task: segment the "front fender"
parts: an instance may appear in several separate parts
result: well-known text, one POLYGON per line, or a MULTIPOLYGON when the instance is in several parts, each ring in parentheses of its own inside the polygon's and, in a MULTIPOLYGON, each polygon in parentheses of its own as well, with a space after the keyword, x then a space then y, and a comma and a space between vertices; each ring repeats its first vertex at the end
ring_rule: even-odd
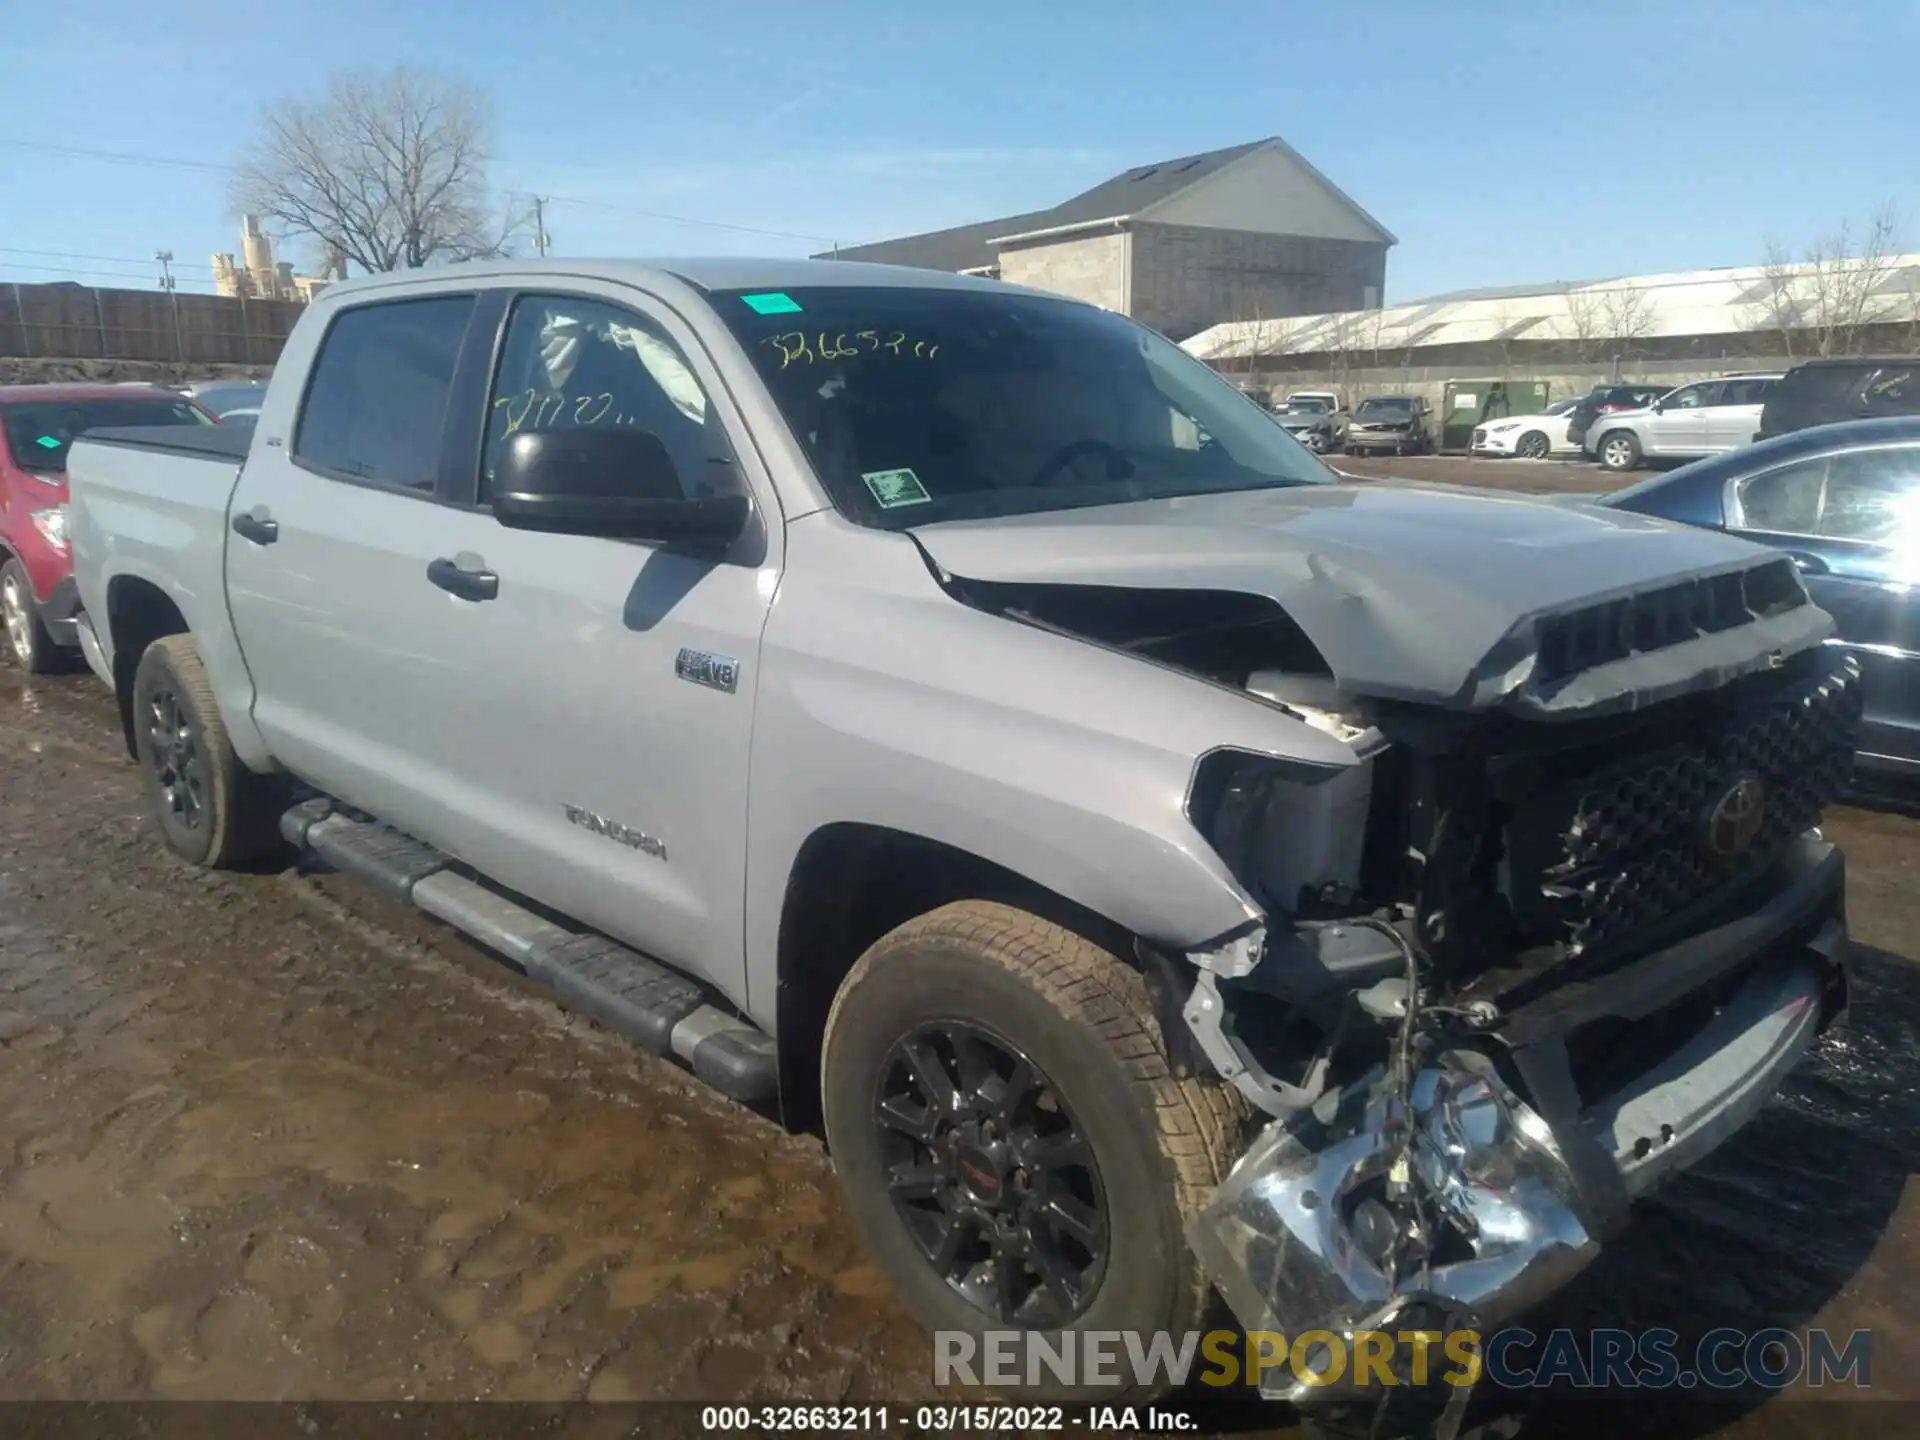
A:
POLYGON ((832 822, 865 823, 938 841, 1008 869, 1147 939, 1175 949, 1193 948, 1260 917, 1263 912, 1185 817, 1184 803, 1198 758, 1221 746, 1333 765, 1353 763, 1353 752, 1332 737, 1246 696, 1130 656, 967 608, 942 593, 908 537, 854 529, 834 517, 812 517, 789 528, 789 563, 763 642, 753 738, 746 919, 750 1005, 770 1010, 787 876, 809 836, 832 822))

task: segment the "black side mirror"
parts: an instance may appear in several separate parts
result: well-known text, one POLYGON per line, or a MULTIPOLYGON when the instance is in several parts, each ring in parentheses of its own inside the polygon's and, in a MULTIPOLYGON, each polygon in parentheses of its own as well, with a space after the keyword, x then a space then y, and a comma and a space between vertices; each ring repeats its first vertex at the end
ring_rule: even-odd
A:
POLYGON ((669 451, 655 434, 631 426, 517 433, 509 437, 492 482, 492 512, 502 525, 519 529, 721 547, 740 537, 750 509, 745 494, 687 497, 669 451))

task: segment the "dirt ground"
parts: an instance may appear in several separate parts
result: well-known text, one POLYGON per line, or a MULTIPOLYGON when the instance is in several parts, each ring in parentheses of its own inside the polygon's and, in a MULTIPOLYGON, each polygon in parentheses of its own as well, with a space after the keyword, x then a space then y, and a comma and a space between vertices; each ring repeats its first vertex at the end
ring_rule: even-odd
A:
MULTIPOLYGON (((199 875, 171 861, 155 840, 104 689, 85 673, 32 682, 0 668, 0 1399, 633 1399, 911 1401, 931 1395, 929 1348, 861 1250, 818 1142, 792 1136, 555 1006, 452 933, 336 877, 301 874, 199 875)), ((1901 815, 1846 809, 1828 827, 1849 851, 1863 986, 1854 1020, 1758 1122, 1652 1206, 1642 1225, 1555 1309, 1580 1324, 1873 1327, 1875 1394, 1920 1398, 1920 1346, 1905 1304, 1920 1276, 1920 1203, 1908 1194, 1920 1157, 1920 829, 1901 815)), ((1768 1405, 1737 1421, 1739 1434, 1816 1434, 1814 1407, 1768 1405)), ((1684 1416, 1660 1433, 1697 1433, 1684 1416)))
POLYGON ((1460 455, 1436 455, 1403 457, 1334 455, 1327 458, 1335 469, 1358 478, 1398 477, 1412 480, 1458 485, 1473 485, 1535 493, 1607 493, 1646 477, 1651 471, 1615 475, 1588 461, 1568 460, 1538 461, 1478 458, 1460 455))

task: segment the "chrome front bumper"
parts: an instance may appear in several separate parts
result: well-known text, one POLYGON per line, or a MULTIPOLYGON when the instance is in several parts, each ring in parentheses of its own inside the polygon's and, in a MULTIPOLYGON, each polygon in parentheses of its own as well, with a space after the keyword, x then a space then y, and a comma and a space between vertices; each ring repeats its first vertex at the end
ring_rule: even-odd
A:
MULTIPOLYGON (((1846 1002, 1846 935, 1840 907, 1845 867, 1834 847, 1808 838, 1782 863, 1782 888, 1754 912, 1515 1013, 1487 1050, 1449 1050, 1418 1071, 1406 1108, 1376 1074, 1299 1116, 1269 1124, 1189 1229, 1190 1242, 1244 1327, 1294 1337, 1317 1329, 1348 1336, 1442 1313, 1451 1325, 1495 1326, 1535 1306, 1573 1278, 1627 1222, 1629 1204, 1667 1176, 1691 1166, 1754 1116, 1846 1002), (1614 1093, 1583 1106, 1571 1078, 1566 1040, 1580 1025, 1603 1016, 1640 1020, 1743 968, 1747 971, 1689 1040, 1614 1093), (1433 1232, 1412 1252, 1383 1246, 1383 1191, 1395 1185, 1418 1196, 1433 1232), (1507 1083, 1516 1073, 1526 1096, 1507 1083)), ((1325 1398, 1341 1388, 1308 1382, 1282 1368, 1267 1371, 1262 1390, 1279 1399, 1325 1398)))

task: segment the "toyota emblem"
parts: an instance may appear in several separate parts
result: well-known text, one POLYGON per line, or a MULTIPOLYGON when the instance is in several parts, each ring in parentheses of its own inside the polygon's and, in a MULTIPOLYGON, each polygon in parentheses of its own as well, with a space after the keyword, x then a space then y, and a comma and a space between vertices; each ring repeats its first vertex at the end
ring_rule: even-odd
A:
POLYGON ((1765 817, 1766 799, 1765 787, 1758 777, 1747 775, 1736 780, 1713 804, 1705 815, 1702 831, 1702 847, 1710 857, 1723 860, 1735 858, 1749 850, 1757 839, 1765 817))

